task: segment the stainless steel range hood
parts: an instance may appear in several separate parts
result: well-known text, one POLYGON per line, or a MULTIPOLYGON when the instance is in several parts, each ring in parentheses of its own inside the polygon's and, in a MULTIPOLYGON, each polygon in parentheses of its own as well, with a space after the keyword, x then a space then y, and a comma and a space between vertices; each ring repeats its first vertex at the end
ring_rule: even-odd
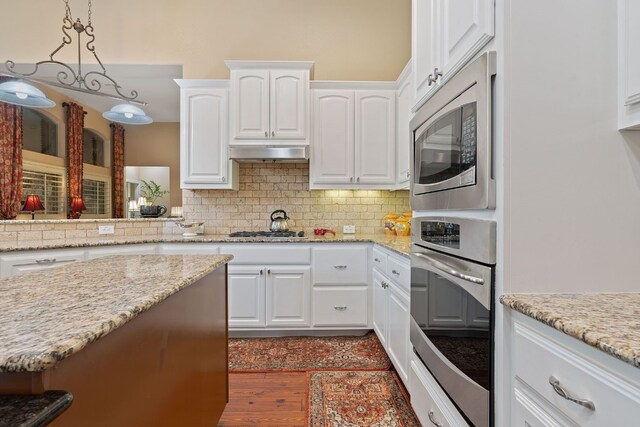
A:
POLYGON ((230 158, 238 162, 306 162, 309 160, 309 146, 233 146, 229 148, 230 158))

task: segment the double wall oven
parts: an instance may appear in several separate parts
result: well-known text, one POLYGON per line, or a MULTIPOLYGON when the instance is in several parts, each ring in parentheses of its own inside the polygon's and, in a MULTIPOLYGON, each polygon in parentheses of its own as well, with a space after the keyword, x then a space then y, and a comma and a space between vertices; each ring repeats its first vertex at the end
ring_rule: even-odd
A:
POLYGON ((444 84, 418 111, 411 122, 413 145, 411 164, 411 206, 413 210, 411 258, 411 314, 410 337, 415 353, 469 423, 479 427, 489 426, 492 422, 493 379, 494 281, 496 258, 496 223, 492 221, 438 215, 438 210, 461 211, 455 215, 464 216, 466 210, 495 209, 495 187, 492 142, 492 84, 495 73, 495 53, 487 52, 476 59, 444 84))

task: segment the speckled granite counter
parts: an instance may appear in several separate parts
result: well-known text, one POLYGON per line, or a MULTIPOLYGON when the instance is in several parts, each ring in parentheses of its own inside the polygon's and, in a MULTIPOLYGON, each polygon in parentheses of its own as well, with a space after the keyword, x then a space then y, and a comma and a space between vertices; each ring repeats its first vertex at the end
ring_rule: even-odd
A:
POLYGON ((411 237, 403 237, 380 235, 357 235, 344 235, 319 237, 291 238, 231 238, 227 236, 209 235, 185 238, 180 235, 170 235, 138 236, 97 239, 71 239, 45 240, 29 246, 18 247, 14 244, 0 242, 0 253, 4 252, 82 247, 106 246, 128 244, 157 243, 240 243, 375 243, 404 256, 409 256, 411 243, 411 237))
POLYGON ((232 257, 228 255, 139 255, 135 256, 111 256, 0 280, 0 325, 0 372, 37 372, 47 369, 101 337, 111 332, 150 308, 228 262, 232 257))
POLYGON ((0 395, 0 427, 34 427, 47 425, 67 408, 71 405, 73 398, 72 394, 65 391, 51 391, 36 395, 0 395))
POLYGON ((600 294, 508 294, 500 297, 500 302, 510 308, 546 324, 566 334, 578 339, 636 367, 640 367, 640 293, 602 293, 600 294))

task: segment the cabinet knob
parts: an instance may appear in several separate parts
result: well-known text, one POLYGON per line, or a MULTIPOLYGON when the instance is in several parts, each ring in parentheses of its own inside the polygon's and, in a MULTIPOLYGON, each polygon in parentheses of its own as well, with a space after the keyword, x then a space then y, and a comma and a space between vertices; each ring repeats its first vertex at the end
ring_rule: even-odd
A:
POLYGON ((271 134, 272 137, 275 137, 275 131, 272 131, 271 134))
POLYGON ((565 399, 568 400, 593 411, 595 410, 595 406, 593 402, 589 400, 581 399, 571 395, 567 390, 562 387, 559 380, 552 376, 549 377, 549 382, 552 387, 556 393, 565 399))
POLYGON ((224 177, 222 177, 222 182, 226 182, 226 178, 224 177))
POLYGON ((358 182, 360 182, 360 177, 357 177, 356 180, 358 182))
POLYGON ((434 79, 432 74, 429 74, 428 77, 428 86, 430 86, 434 83, 435 83, 436 80, 434 79))
POLYGON ((399 276, 400 274, 397 270, 393 269, 395 270, 392 270, 392 274, 399 276))
POLYGON ((269 269, 267 269, 267 274, 271 274, 271 270, 269 269))
POLYGON ((262 275, 264 274, 264 271, 261 269, 259 274, 262 275))
POLYGON ((350 177, 350 182, 353 182, 353 177, 350 177))
POLYGON ((406 173, 406 177, 409 178, 410 177, 410 173, 408 170, 406 173))
POLYGON ((435 68, 434 69, 434 82, 440 77, 443 75, 441 71, 439 71, 437 67, 435 68))
POLYGON ((437 427, 443 427, 443 426, 440 422, 436 420, 434 411, 433 410, 429 410, 428 414, 429 420, 431 423, 437 427))
POLYGON ((265 137, 268 137, 268 131, 265 131, 265 137))
POLYGON ((380 262, 380 259, 378 258, 374 258, 375 263, 376 262, 380 262))

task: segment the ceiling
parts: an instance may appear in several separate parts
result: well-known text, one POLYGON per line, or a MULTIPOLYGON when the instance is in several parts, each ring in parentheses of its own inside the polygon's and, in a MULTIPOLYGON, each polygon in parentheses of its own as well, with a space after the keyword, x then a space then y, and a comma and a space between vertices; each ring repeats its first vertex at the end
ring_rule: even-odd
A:
MULTIPOLYGON (((141 106, 148 116, 152 117, 155 122, 179 122, 180 98, 179 86, 173 80, 183 78, 182 65, 105 64, 107 75, 116 81, 121 87, 124 94, 129 94, 131 90, 136 90, 139 94, 137 99, 149 103, 145 106, 141 106)), ((101 112, 107 111, 112 107, 122 101, 61 88, 51 88, 82 104, 101 112)), ((56 81, 56 75, 60 68, 55 69, 51 66, 42 67, 37 74, 37 79, 56 81)), ((34 69, 34 64, 16 64, 15 70, 21 72, 29 72, 34 69)), ((90 71, 102 71, 97 65, 89 64, 82 64, 82 70, 83 74, 90 71)), ((103 87, 103 91, 108 91, 108 88, 103 87)))

